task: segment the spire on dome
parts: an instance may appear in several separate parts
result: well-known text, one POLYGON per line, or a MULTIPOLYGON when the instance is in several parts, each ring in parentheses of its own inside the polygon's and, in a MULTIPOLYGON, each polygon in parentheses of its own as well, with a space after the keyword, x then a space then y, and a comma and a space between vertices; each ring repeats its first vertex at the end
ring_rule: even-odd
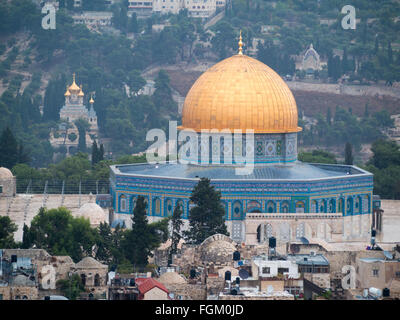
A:
POLYGON ((243 43, 242 40, 242 32, 240 29, 240 36, 238 44, 239 46, 239 50, 238 54, 241 55, 243 55, 242 50, 243 43))

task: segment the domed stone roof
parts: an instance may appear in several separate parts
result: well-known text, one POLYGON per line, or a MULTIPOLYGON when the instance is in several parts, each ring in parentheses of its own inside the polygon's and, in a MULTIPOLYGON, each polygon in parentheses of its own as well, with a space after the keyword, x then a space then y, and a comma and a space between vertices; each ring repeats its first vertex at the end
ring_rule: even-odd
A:
POLYGON ((98 225, 102 222, 107 222, 107 216, 103 209, 98 205, 95 203, 87 203, 83 205, 82 205, 80 209, 78 211, 76 216, 81 217, 88 218, 91 224, 94 225, 98 225))
POLYGON ((210 237, 203 241, 203 243, 199 246, 200 256, 201 260, 207 263, 208 262, 215 263, 224 264, 232 262, 233 252, 236 251, 236 243, 231 239, 227 236, 221 234, 217 234, 210 237))
POLYGON ((292 93, 286 84, 278 74, 268 66, 257 60, 239 53, 216 64, 201 75, 194 84, 188 93, 185 100, 182 113, 182 125, 179 129, 193 129, 199 133, 202 129, 231 129, 229 130, 240 129, 244 131, 248 129, 253 129, 255 133, 278 133, 297 132, 302 130, 298 126, 298 119, 297 106, 292 93))
POLYGON ((166 272, 162 274, 158 280, 163 284, 165 285, 170 284, 185 284, 187 283, 185 279, 180 275, 176 272, 166 272))
POLYGON ((13 178, 13 174, 12 173, 9 169, 4 167, 0 167, 0 180, 8 180, 13 178))
POLYGON ((103 268, 108 266, 103 264, 91 257, 86 257, 82 259, 82 260, 75 264, 75 268, 87 269, 94 268, 103 268))

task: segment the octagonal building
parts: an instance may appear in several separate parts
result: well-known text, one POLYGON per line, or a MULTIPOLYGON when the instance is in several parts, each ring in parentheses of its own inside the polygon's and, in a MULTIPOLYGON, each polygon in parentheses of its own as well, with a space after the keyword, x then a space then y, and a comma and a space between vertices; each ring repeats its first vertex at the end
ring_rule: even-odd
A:
POLYGON ((239 53, 216 64, 201 75, 187 94, 182 113, 182 124, 178 127, 179 133, 188 132, 196 137, 197 153, 183 153, 178 161, 150 164, 112 165, 110 176, 114 215, 115 219, 123 219, 129 227, 137 195, 143 195, 147 201, 148 218, 151 222, 171 215, 176 205, 181 204, 183 208, 183 219, 188 220, 191 204, 189 198, 194 187, 202 176, 209 178, 216 189, 221 191, 227 227, 233 241, 251 244, 262 243, 272 236, 276 237, 279 244, 304 239, 318 238, 327 241, 368 241, 371 230, 373 187, 373 174, 354 166, 303 163, 297 160, 297 133, 302 130, 298 125, 298 115, 296 102, 290 89, 277 73, 261 62, 243 54, 239 41, 239 53), (250 161, 254 168, 247 174, 238 174, 237 169, 250 161), (232 133, 239 131, 243 133, 235 138, 221 135, 224 129, 232 133), (254 132, 253 140, 247 140, 245 134, 249 129, 254 132), (209 140, 201 138, 202 133, 207 132, 209 140), (232 155, 232 161, 227 161, 226 154, 232 155), (251 160, 245 157, 249 151, 252 155, 251 160))

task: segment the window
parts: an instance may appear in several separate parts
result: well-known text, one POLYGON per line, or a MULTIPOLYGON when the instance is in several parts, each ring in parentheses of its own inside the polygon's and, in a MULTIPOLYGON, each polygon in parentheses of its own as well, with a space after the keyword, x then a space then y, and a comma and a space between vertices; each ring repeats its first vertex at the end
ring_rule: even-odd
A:
POLYGON ((278 274, 282 274, 287 273, 289 272, 289 268, 278 268, 278 274))
POLYGON ((123 194, 121 197, 121 204, 120 202, 121 207, 121 211, 126 211, 126 198, 123 194))
POLYGON ((3 186, 0 186, 0 193, 3 193, 3 186))
POLYGON ((262 274, 270 274, 270 267, 263 267, 262 270, 262 274))
POLYGON ((373 276, 375 277, 379 277, 379 269, 373 269, 373 276))

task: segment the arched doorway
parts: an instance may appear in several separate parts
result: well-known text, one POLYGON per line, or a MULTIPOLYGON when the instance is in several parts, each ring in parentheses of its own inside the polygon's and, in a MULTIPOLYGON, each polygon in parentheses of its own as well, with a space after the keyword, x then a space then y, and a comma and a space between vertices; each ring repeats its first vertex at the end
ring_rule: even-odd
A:
POLYGON ((85 274, 81 274, 81 281, 83 286, 86 286, 86 275, 85 274))
POLYGON ((94 278, 94 286, 100 286, 100 278, 99 274, 96 274, 94 278))

